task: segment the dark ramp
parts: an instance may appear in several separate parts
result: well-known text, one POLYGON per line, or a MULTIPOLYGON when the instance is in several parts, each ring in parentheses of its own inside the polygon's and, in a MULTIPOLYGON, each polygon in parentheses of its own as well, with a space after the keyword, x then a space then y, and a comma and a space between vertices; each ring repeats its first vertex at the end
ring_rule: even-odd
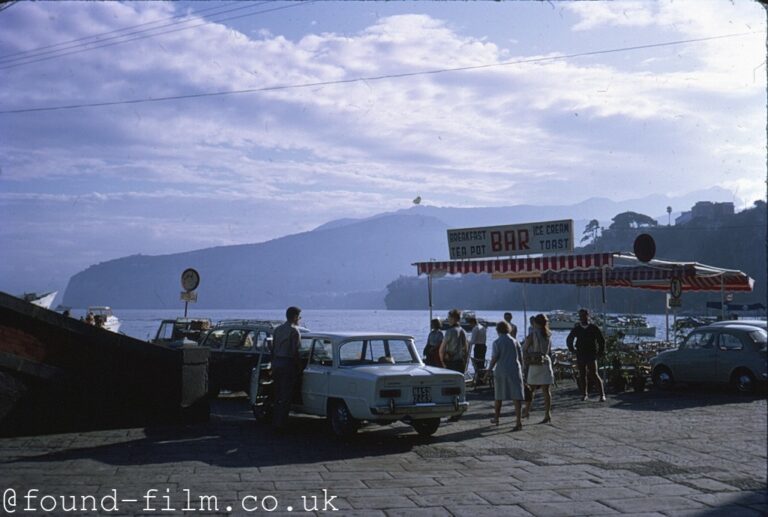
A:
POLYGON ((36 306, 0 291, 0 435, 34 434, 202 421, 208 419, 207 380, 208 349, 199 347, 167 348, 108 331, 36 306))

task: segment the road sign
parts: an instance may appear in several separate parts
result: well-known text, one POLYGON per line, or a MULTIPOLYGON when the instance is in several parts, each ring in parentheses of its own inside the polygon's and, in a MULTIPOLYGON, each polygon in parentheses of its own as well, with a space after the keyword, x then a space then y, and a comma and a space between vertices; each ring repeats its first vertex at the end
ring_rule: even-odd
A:
POLYGON ((678 278, 673 278, 670 282, 670 293, 673 299, 679 299, 682 293, 683 288, 682 287, 682 281, 678 278))
POLYGON ((730 302, 729 303, 733 301, 734 297, 733 293, 727 293, 725 296, 725 297, 726 302, 730 302))
POLYGON ((196 270, 192 268, 188 268, 182 273, 181 278, 181 284, 183 289, 188 292, 193 291, 198 287, 200 280, 200 275, 196 270))
POLYGON ((180 293, 180 297, 181 301, 189 302, 193 303, 197 301, 197 292, 193 291, 183 291, 180 293))
POLYGON ((681 298, 677 298, 673 297, 670 296, 668 300, 668 304, 670 308, 678 308, 682 306, 682 302, 681 298))

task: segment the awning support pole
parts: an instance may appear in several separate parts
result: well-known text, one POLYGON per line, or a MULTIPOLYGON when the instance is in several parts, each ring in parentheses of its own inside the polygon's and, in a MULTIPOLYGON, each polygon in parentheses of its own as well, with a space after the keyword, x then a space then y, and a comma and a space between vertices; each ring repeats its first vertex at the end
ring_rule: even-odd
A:
POLYGON ((429 315, 429 324, 431 329, 431 322, 433 318, 433 304, 432 281, 433 277, 431 271, 428 275, 428 293, 429 315))
POLYGON ((602 283, 601 287, 602 295, 602 312, 603 326, 602 331, 605 336, 607 328, 606 323, 607 325, 606 310, 606 270, 607 266, 603 266, 601 269, 602 277, 602 283))
POLYGON ((524 281, 522 284, 523 303, 524 313, 524 329, 523 340, 528 334, 528 321, 527 312, 526 289, 526 284, 524 281))
POLYGON ((725 297, 724 278, 725 274, 724 272, 720 274, 721 280, 721 320, 725 320, 725 297))

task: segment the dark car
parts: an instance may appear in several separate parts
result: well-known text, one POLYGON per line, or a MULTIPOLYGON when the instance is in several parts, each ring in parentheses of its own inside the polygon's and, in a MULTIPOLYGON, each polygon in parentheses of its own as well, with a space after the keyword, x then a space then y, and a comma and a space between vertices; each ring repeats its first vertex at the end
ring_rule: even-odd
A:
POLYGON ((677 349, 663 352, 650 360, 654 385, 663 389, 671 387, 675 382, 690 383, 730 383, 738 392, 755 392, 760 385, 764 386, 768 377, 766 362, 766 352, 767 334, 764 328, 735 321, 727 324, 722 323, 703 326, 692 331, 677 349))

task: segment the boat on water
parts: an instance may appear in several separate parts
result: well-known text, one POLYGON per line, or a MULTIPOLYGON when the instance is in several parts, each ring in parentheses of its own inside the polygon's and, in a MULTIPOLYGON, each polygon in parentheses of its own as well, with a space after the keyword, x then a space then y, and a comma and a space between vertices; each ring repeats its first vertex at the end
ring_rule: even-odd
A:
MULTIPOLYGON (((472 326, 469 320, 474 317, 479 324, 487 328, 493 328, 496 324, 496 322, 492 322, 476 316, 475 311, 467 310, 461 312, 459 324, 465 331, 469 332, 472 330, 472 326)), ((449 323, 447 318, 440 319, 442 331, 449 328, 449 323)))
MULTIPOLYGON (((87 314, 93 318, 93 324, 104 329, 117 333, 119 330, 121 323, 117 317, 113 314, 112 309, 108 306, 89 306, 87 314)), ((88 321, 88 315, 85 320, 88 321)))
POLYGON ((641 315, 606 315, 605 321, 602 326, 607 337, 621 333, 625 336, 648 337, 655 337, 656 333, 656 327, 648 325, 646 318, 641 315))
POLYGON ((41 293, 24 293, 20 298, 26 301, 42 308, 49 309, 53 302, 58 292, 59 291, 51 291, 53 292, 41 293))
POLYGON ((566 330, 570 331, 579 321, 578 313, 569 311, 559 310, 555 310, 545 314, 549 322, 549 326, 550 330, 566 330))

